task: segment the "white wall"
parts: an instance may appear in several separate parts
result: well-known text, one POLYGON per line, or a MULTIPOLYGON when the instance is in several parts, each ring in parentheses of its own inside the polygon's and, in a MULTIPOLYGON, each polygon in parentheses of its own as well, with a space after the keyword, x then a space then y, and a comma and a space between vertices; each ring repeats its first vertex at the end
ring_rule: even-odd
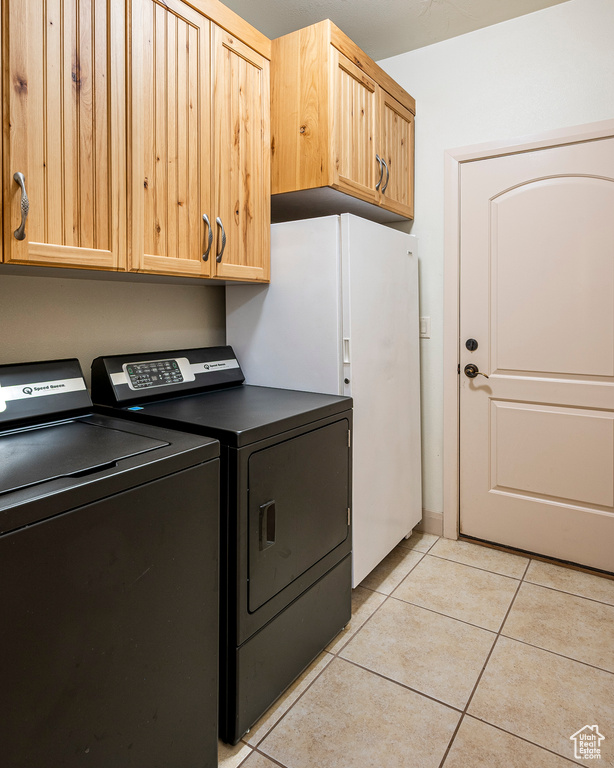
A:
POLYGON ((420 238, 421 315, 432 317, 432 339, 422 341, 422 360, 424 509, 436 513, 442 513, 442 398, 443 252, 443 162, 444 150, 489 141, 512 138, 559 128, 614 118, 614 0, 571 0, 560 5, 379 62, 382 67, 417 99, 415 218, 412 232, 420 238))
POLYGON ((0 364, 36 360, 71 357, 79 358, 87 380, 92 359, 100 355, 225 344, 224 288, 216 287, 148 283, 146 276, 142 282, 124 282, 66 277, 44 277, 7 274, 3 269, 0 273, 0 364))

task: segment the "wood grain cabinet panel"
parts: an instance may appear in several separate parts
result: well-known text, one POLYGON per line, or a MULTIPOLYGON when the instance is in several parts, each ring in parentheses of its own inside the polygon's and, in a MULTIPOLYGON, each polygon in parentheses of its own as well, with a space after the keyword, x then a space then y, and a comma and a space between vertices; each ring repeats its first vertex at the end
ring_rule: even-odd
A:
POLYGON ((380 186, 380 204, 408 218, 413 218, 414 140, 414 115, 380 88, 380 141, 381 157, 385 162, 384 177, 380 186))
POLYGON ((308 210, 317 215, 347 211, 359 212, 381 221, 413 217, 413 170, 415 101, 331 22, 326 20, 273 41, 271 67, 272 194, 274 212, 297 211, 297 201, 305 201, 308 210), (344 205, 343 198, 330 196, 325 188, 336 190, 371 206, 359 208, 344 205), (317 188, 324 193, 319 197, 313 193, 317 188))
POLYGON ((269 280, 270 169, 269 112, 269 61, 180 0, 132 0, 133 30, 131 65, 132 240, 131 268, 137 271, 230 279, 269 280))
POLYGON ((334 176, 333 186, 352 191, 357 195, 375 203, 377 202, 376 182, 379 177, 379 167, 376 160, 375 143, 378 119, 378 89, 377 84, 348 59, 333 48, 332 53, 333 84, 332 119, 333 152, 332 165, 334 176))
POLYGON ((152 0, 132 0, 131 93, 132 114, 130 139, 131 155, 131 269, 150 273, 207 276, 211 274, 211 255, 206 256, 210 226, 202 219, 203 215, 211 215, 210 20, 178 0, 165 0, 164 4, 152 0))
POLYGON ((268 281, 269 277, 270 253, 270 176, 269 61, 264 58, 218 27, 213 28, 215 60, 214 113, 214 170, 213 187, 215 222, 215 275, 222 278, 268 281), (222 254, 223 232, 227 238, 222 254))
POLYGON ((124 0, 32 0, 3 4, 3 83, 4 97, 3 166, 4 262, 13 263, 66 266, 112 270, 125 268, 126 238, 126 188, 124 56, 125 12, 124 0), (23 173, 29 206, 24 239, 14 237, 22 218, 21 188, 14 179, 15 172, 23 173))

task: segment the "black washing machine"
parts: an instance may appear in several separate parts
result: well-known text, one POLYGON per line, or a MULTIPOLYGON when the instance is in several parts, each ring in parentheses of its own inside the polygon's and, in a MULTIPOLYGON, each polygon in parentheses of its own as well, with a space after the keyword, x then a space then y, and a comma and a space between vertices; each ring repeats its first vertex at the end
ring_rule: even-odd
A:
POLYGON ((347 623, 351 613, 351 398, 245 385, 242 371, 231 347, 206 348, 97 358, 92 365, 92 390, 94 402, 116 409, 112 411, 130 419, 216 437, 221 443, 221 499, 220 738, 235 743, 347 623))
POLYGON ((87 767, 94 768, 214 768, 217 764, 219 442, 213 440, 94 413, 78 361, 77 359, 0 366, 0 703, 0 751, 2 768, 87 767))

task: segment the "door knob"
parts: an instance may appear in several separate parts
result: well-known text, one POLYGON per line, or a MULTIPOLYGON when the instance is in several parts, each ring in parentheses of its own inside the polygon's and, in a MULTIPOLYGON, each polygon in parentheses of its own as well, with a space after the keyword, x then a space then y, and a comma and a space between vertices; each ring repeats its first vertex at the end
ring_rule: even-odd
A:
POLYGON ((489 376, 479 371, 478 367, 472 363, 468 363, 464 368, 464 372, 467 377, 471 378, 475 378, 479 375, 481 375, 488 379, 489 376))

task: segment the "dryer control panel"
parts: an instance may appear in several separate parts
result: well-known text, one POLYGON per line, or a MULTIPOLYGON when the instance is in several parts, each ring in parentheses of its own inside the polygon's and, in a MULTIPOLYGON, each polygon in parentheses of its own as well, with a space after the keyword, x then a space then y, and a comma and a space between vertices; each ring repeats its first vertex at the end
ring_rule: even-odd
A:
POLYGON ((126 377, 128 385, 132 390, 146 389, 159 386, 164 386, 181 383, 185 381, 193 381, 195 377, 191 370, 188 358, 170 358, 172 359, 153 360, 134 363, 125 363, 122 367, 126 377))
POLYGON ((112 406, 129 406, 137 403, 239 385, 243 383, 244 377, 238 361, 231 347, 224 346, 162 352, 112 356, 96 358, 92 364, 92 399, 98 404, 112 406))

